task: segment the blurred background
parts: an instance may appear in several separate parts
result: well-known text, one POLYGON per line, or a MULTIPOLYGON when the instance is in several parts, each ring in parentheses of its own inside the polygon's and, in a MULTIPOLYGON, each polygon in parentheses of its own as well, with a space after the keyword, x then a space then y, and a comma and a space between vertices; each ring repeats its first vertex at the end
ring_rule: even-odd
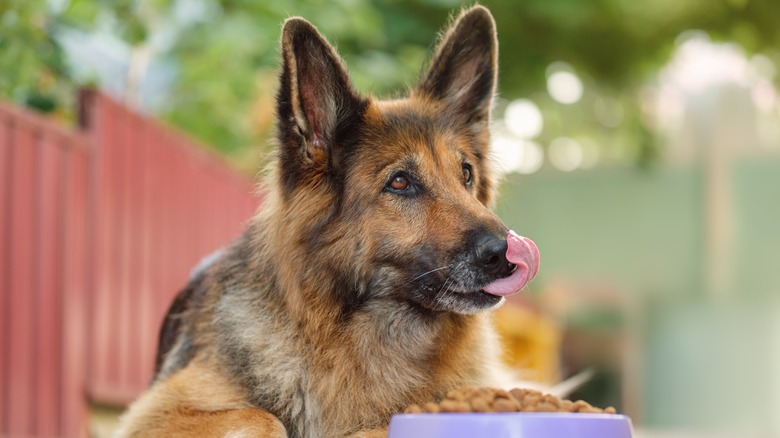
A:
MULTIPOLYGON (((528 291, 503 308, 495 319, 507 347, 506 360, 529 378, 550 385, 586 370, 593 376, 571 396, 599 406, 611 405, 632 416, 640 437, 780 437, 780 98, 780 2, 773 0, 597 0, 485 0, 496 18, 500 43, 500 83, 493 128, 493 155, 503 177, 497 211, 508 225, 539 244, 543 267, 528 291)), ((12 436, 101 434, 111 427, 110 419, 142 388, 151 372, 151 352, 138 357, 121 346, 129 337, 140 336, 136 347, 153 352, 155 334, 164 308, 194 262, 234 236, 259 200, 250 195, 251 183, 272 144, 280 23, 291 14, 307 17, 338 47, 358 89, 384 98, 399 95, 415 83, 439 29, 463 3, 455 0, 262 0, 0 0, 0 171, 3 225, 0 230, 2 306, 0 381, 11 383, 0 391, 0 433, 12 436), (37 145, 36 164, 46 157, 47 134, 14 134, 12 129, 30 121, 35 127, 57 125, 64 142, 109 152, 85 153, 85 178, 111 178, 122 168, 121 182, 86 190, 85 260, 92 260, 78 287, 86 310, 53 310, 64 328, 73 314, 84 324, 52 346, 86 387, 85 424, 66 422, 70 411, 50 405, 53 426, 35 403, 49 393, 34 375, 22 385, 19 366, 33 367, 47 356, 46 346, 17 360, 18 329, 42 340, 44 317, 36 313, 48 282, 37 277, 47 271, 24 270, 33 299, 20 308, 14 295, 21 266, 16 248, 34 241, 31 260, 48 253, 35 221, 24 242, 14 227, 26 222, 19 203, 29 182, 44 188, 40 169, 27 181, 17 165, 24 144, 37 145), (158 280, 155 245, 169 237, 167 228, 155 228, 156 201, 167 219, 194 207, 206 217, 231 192, 230 216, 182 230, 212 236, 174 261, 166 248, 188 240, 187 234, 171 237, 159 250, 173 279, 158 280), (149 298, 132 316, 120 316, 134 303, 133 268, 150 280, 137 285, 149 298), (139 381, 126 385, 111 377, 113 366, 144 370, 139 381), (113 187, 127 191, 139 181, 145 189, 140 197, 114 206, 113 187), (74 348, 85 350, 86 360, 67 359, 72 336, 85 336, 74 348), (156 188, 163 184, 191 194, 157 199, 156 188), (232 187, 224 191, 201 176, 204 168, 232 187), (141 144, 145 155, 133 158, 117 150, 131 149, 141 144), (96 269, 108 265, 118 273, 106 281, 96 269), (148 229, 153 231, 134 249, 134 235, 148 229), (179 151, 157 156, 172 141, 179 151), (133 265, 135 253, 154 266, 133 265), (172 170, 181 162, 188 162, 185 173, 172 170), (212 198, 191 193, 199 186, 212 198), (16 399, 35 388, 20 406, 16 399), (91 381, 104 368, 106 379, 91 381), (116 320, 123 328, 105 328, 116 320), (119 308, 117 319, 105 316, 119 308)), ((56 303, 71 303, 66 266, 52 285, 59 288, 56 303)), ((50 210, 44 194, 29 206, 35 212, 57 212, 73 223, 67 208, 50 210)), ((60 400, 70 389, 59 381, 58 367, 49 378, 60 400)), ((56 249, 66 255, 71 248, 64 238, 56 249)))

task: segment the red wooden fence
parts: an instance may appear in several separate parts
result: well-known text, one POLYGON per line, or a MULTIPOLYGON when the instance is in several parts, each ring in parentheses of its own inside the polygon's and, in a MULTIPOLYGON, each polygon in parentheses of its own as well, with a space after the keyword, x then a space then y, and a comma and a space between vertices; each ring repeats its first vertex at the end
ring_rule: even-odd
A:
POLYGON ((81 130, 73 131, 26 111, 0 103, 0 436, 84 436, 87 397, 101 403, 125 404, 146 387, 152 374, 158 327, 171 298, 185 283, 190 269, 203 257, 235 237, 257 206, 251 182, 187 139, 91 90, 80 95, 81 130))
POLYGON ((83 433, 85 413, 83 392, 86 360, 85 330, 89 251, 88 186, 90 159, 87 138, 82 134, 65 130, 39 117, 2 105, 0 109, 0 239, 0 407, 0 432, 13 436, 74 436, 83 433))

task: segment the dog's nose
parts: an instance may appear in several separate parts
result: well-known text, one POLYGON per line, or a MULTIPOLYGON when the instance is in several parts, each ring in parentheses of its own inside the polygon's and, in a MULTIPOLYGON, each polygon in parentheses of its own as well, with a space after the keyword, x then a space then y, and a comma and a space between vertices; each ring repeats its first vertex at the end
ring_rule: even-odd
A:
POLYGON ((500 277, 505 277, 512 273, 514 265, 508 262, 506 256, 508 245, 506 240, 490 236, 478 244, 476 249, 477 263, 487 274, 500 277))

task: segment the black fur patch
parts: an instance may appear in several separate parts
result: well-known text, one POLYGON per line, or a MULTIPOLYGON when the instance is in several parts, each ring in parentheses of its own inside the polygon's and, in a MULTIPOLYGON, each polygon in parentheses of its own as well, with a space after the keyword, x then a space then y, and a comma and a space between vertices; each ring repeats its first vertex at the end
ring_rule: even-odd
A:
MULTIPOLYGON (((157 352, 155 362, 155 377, 161 370, 164 362, 167 355, 176 343, 180 336, 184 335, 182 329, 184 326, 183 318, 185 314, 191 307, 194 300, 200 300, 205 293, 205 287, 203 287, 204 276, 201 274, 190 281, 186 287, 181 291, 177 295, 167 312, 160 330, 157 352)), ((183 350, 179 353, 184 355, 179 357, 176 360, 183 363, 179 366, 182 367, 193 357, 195 352, 188 335, 183 340, 183 350)))

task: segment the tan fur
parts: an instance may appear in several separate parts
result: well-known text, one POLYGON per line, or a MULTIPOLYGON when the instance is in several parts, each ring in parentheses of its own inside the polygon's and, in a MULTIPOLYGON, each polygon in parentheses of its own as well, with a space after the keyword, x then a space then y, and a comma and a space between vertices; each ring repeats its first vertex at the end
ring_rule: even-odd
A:
POLYGON ((242 236, 216 262, 193 280, 172 309, 161 331, 175 341, 160 346, 160 367, 152 387, 129 408, 118 436, 156 436, 381 437, 391 415, 411 404, 441 399, 450 388, 497 384, 497 344, 486 309, 465 299, 485 282, 458 292, 453 271, 471 269, 455 256, 468 252, 468 233, 479 230, 501 237, 509 231, 488 208, 494 198, 494 177, 487 160, 489 133, 487 128, 494 86, 497 50, 493 20, 488 11, 478 6, 463 12, 446 33, 434 55, 431 68, 407 100, 383 101, 357 96, 338 56, 316 29, 302 19, 287 20, 282 35, 283 73, 278 108, 280 145, 277 159, 265 181, 263 207, 242 236), (449 264, 450 277, 440 288, 423 293, 424 286, 409 286, 422 276, 413 271, 426 263, 449 264), (414 196, 387 193, 386 184, 400 169, 415 173, 425 192, 414 196), (473 182, 463 180, 466 166, 473 165, 473 182), (451 48, 465 41, 466 56, 451 48))
POLYGON ((186 368, 174 374, 162 384, 156 385, 141 396, 123 416, 122 427, 116 432, 117 436, 138 437, 210 436, 237 437, 251 437, 255 436, 282 437, 287 436, 283 426, 274 416, 261 409, 254 408, 243 399, 241 392, 237 389, 219 373, 201 365, 193 363, 186 368))

